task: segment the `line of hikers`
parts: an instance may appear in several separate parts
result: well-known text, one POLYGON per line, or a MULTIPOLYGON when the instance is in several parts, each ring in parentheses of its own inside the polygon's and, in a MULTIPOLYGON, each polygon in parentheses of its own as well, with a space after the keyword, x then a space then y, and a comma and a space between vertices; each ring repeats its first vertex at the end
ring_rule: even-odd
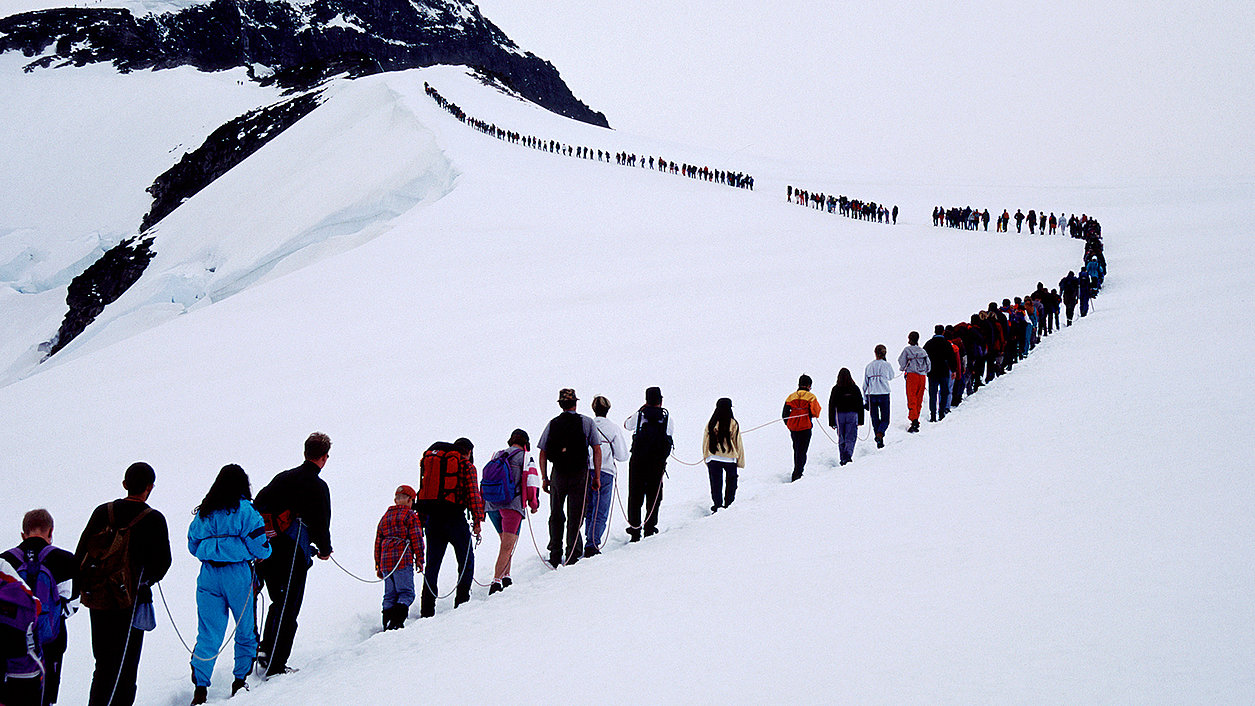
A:
MULTIPOLYGON (((566 144, 558 141, 539 138, 500 128, 492 123, 467 115, 463 109, 445 99, 430 83, 424 82, 425 93, 438 105, 460 121, 481 132, 506 142, 564 156, 610 163, 613 155, 610 151, 566 144)), ((754 185, 754 177, 739 171, 712 169, 708 167, 677 163, 660 158, 640 156, 624 152, 613 154, 614 163, 623 166, 638 166, 665 173, 676 174, 703 181, 752 190, 754 185)))
MULTIPOLYGON (((1056 233, 1078 239, 1101 238, 1101 226, 1097 220, 1085 214, 1078 215, 1074 213, 1069 216, 1062 211, 1057 218, 1053 211, 1048 216, 1045 211, 1039 212, 1031 208, 1026 215, 1018 208, 1013 217, 1006 209, 996 220, 996 232, 1009 232, 1009 223, 1012 218, 1016 221, 1017 233, 1022 233, 1023 224, 1027 221, 1029 234, 1055 235, 1056 233)), ((981 217, 987 231, 988 221, 988 210, 981 217)), ((934 224, 939 225, 936 212, 934 212, 934 224)))
POLYGON ((786 190, 786 201, 856 219, 896 225, 899 209, 896 204, 890 208, 882 204, 849 199, 843 195, 826 195, 820 192, 812 192, 787 185, 786 190))
POLYGON ((970 207, 946 209, 938 205, 932 212, 932 222, 934 226, 945 226, 969 230, 977 230, 982 223, 986 232, 990 218, 988 209, 981 211, 970 207))
MULTIPOLYGON (((598 554, 604 545, 619 462, 628 461, 627 532, 632 543, 656 534, 667 462, 674 448, 674 425, 658 387, 649 387, 643 405, 620 425, 607 421, 611 402, 601 395, 592 399, 593 418, 578 414, 575 390, 558 392, 559 413, 543 429, 534 459, 529 433, 517 428, 478 474, 470 439, 434 443, 421 455, 419 490, 401 484, 377 526, 374 548, 375 575, 385 585, 381 613, 384 630, 403 627, 417 592, 422 617, 434 616, 443 554, 452 546, 459 566, 454 608, 469 600, 474 576, 474 552, 486 517, 502 537, 488 595, 509 588, 512 559, 526 514, 538 511, 542 491, 550 496, 548 563, 555 569, 598 554), (416 591, 415 571, 423 578, 416 591)), ((0 705, 33 706, 56 703, 66 645, 66 621, 81 605, 89 610, 94 667, 88 705, 133 704, 144 633, 157 627, 152 592, 173 563, 166 518, 147 504, 157 477, 151 465, 139 461, 126 469, 122 483, 126 496, 94 509, 72 554, 53 545, 53 518, 46 509, 31 510, 22 519, 21 544, 0 555, 0 647, 5 663, 0 705)), ((237 464, 224 465, 195 511, 187 532, 188 551, 202 563, 197 582, 198 634, 191 658, 194 704, 204 704, 230 616, 235 620, 232 695, 245 688, 254 668, 262 679, 297 671, 288 664, 312 559, 332 559, 330 490, 320 475, 330 456, 331 438, 315 431, 304 442, 304 463, 276 475, 253 499, 248 474, 237 464), (255 600, 264 587, 271 603, 259 630, 255 600)), ((1085 238, 1085 265, 1049 291, 1040 281, 1033 293, 989 305, 961 323, 935 326, 934 335, 921 346, 913 330, 896 362, 905 379, 909 432, 919 432, 924 390, 929 390, 929 422, 939 422, 968 395, 1011 369, 1060 326, 1061 303, 1070 327, 1077 304, 1084 318, 1107 273, 1101 238, 1095 228, 1085 238)), ((840 465, 852 463, 860 425, 869 411, 877 447, 882 449, 890 420, 890 381, 896 375, 882 343, 865 369, 862 390, 846 367, 841 369, 829 397, 828 425, 837 431, 840 465)), ((745 453, 731 398, 719 398, 702 434, 702 461, 708 469, 713 514, 734 502, 745 453)), ((793 482, 803 476, 814 423, 823 411, 804 374, 780 413, 793 443, 793 482)))

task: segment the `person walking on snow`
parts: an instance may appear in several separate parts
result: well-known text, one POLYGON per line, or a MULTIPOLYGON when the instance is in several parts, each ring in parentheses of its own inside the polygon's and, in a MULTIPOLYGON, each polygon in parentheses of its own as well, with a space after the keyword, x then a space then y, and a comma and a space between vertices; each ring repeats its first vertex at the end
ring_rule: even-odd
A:
POLYGON ((744 467, 744 453, 739 425, 733 414, 731 398, 720 398, 710 419, 703 431, 702 450, 703 460, 707 466, 710 483, 712 503, 712 513, 729 506, 734 501, 738 484, 738 469, 744 467))
POLYGON ((662 394, 659 387, 650 387, 645 390, 645 405, 624 423, 624 427, 632 431, 629 465, 628 533, 632 542, 656 534, 660 503, 662 498, 667 459, 674 447, 674 427, 668 411, 662 407, 662 394), (642 505, 647 508, 643 523, 641 517, 642 505))
POLYGON ((869 411, 877 448, 884 448, 884 436, 890 422, 890 393, 889 382, 895 375, 892 365, 886 361, 887 349, 882 343, 874 348, 875 359, 866 366, 863 390, 864 396, 864 407, 869 411))
POLYGON ((265 521, 265 532, 271 543, 272 551, 270 557, 262 561, 260 571, 272 603, 256 659, 264 678, 295 671, 286 665, 298 626, 298 618, 303 600, 308 572, 315 554, 320 560, 328 560, 332 553, 330 529, 331 501, 328 487, 320 474, 328 460, 331 441, 327 435, 315 431, 304 442, 304 462, 298 467, 279 473, 257 494, 255 505, 265 521))
MULTIPOLYGON (((490 596, 512 585, 511 572, 512 556, 516 548, 526 511, 536 512, 539 508, 539 481, 535 478, 538 472, 530 455, 531 448, 529 435, 523 429, 515 429, 509 438, 507 448, 496 453, 491 462, 504 462, 509 475, 510 487, 514 489, 514 497, 508 502, 499 504, 485 499, 486 513, 500 536, 499 554, 494 569, 494 579, 488 590, 490 596)), ((485 481, 489 477, 485 465, 485 481)))
POLYGON ((864 403, 863 394, 855 383, 848 368, 842 368, 839 372, 836 382, 831 391, 829 402, 829 426, 838 432, 840 465, 851 463, 858 436, 858 428, 864 424, 864 403))
POLYGON ((908 346, 903 349, 898 358, 899 369, 905 377, 909 425, 907 432, 919 432, 919 419, 926 382, 931 366, 929 355, 918 345, 919 337, 918 332, 913 331, 908 334, 908 346))
MULTIPOLYGON (((587 558, 599 554, 608 523, 617 470, 616 462, 626 461, 629 457, 627 442, 620 427, 608 420, 607 415, 611 407, 609 400, 603 396, 596 396, 592 403, 601 454, 601 467, 593 471, 600 474, 600 486, 596 493, 590 492, 585 508, 585 534, 586 542, 584 554, 587 558)), ((593 461, 590 454, 589 464, 593 461)))
POLYGON ((163 579, 171 564, 171 556, 167 523, 163 515, 147 504, 155 483, 155 472, 149 464, 137 461, 127 468, 123 482, 127 498, 97 506, 84 529, 75 553, 79 568, 74 590, 90 613, 92 647, 95 663, 87 706, 130 706, 135 700, 137 674, 145 630, 135 626, 136 615, 142 610, 152 611, 152 585, 163 579), (111 538, 109 546, 125 540, 130 562, 129 571, 110 576, 98 574, 100 540, 111 538), (124 579, 123 593, 130 600, 121 606, 113 602, 105 585, 115 586, 124 579))
POLYGON ((539 461, 543 490, 550 494, 549 543, 548 547, 550 563, 554 568, 575 563, 582 557, 583 543, 580 534, 584 508, 588 497, 600 489, 600 476, 592 473, 589 466, 589 450, 592 449, 593 467, 601 467, 601 453, 595 421, 575 411, 578 399, 574 389, 566 388, 559 391, 558 403, 562 412, 547 424, 539 440, 539 461), (551 462, 553 466, 552 478, 548 471, 551 462), (564 532, 567 551, 563 552, 564 532))
POLYGON ((782 414, 791 437, 794 456, 794 465, 791 482, 801 478, 806 464, 808 450, 813 430, 812 419, 818 418, 822 408, 815 395, 811 393, 812 380, 808 374, 802 374, 799 378, 797 391, 791 394, 785 401, 782 414))
POLYGON ((375 575, 385 583, 381 609, 382 624, 385 631, 403 628, 416 595, 415 586, 415 569, 421 572, 425 551, 421 520, 413 508, 417 493, 410 485, 401 485, 394 491, 394 501, 377 524, 374 546, 375 575))
POLYGON ((46 509, 35 509, 24 514, 21 526, 21 544, 0 555, 4 560, 0 564, 12 568, 40 600, 42 612, 37 624, 37 654, 42 664, 42 684, 33 661, 19 659, 9 660, 6 666, 3 686, 0 690, 0 703, 15 704, 28 703, 45 706, 55 704, 58 698, 62 664, 67 645, 66 619, 78 610, 78 597, 73 590, 73 582, 79 568, 73 553, 51 545, 55 521, 46 509), (16 675, 35 672, 30 678, 16 675), (41 586, 41 578, 46 574, 47 578, 41 586))
POLYGON ((454 609, 470 600, 475 564, 473 537, 478 544, 485 512, 474 463, 473 443, 462 436, 452 443, 435 442, 425 451, 421 463, 422 477, 415 506, 423 525, 426 554, 423 583, 420 599, 420 617, 434 617, 440 570, 446 550, 451 546, 457 559, 458 573, 454 603, 454 609))
POLYGON ((268 558, 272 551, 261 515, 251 506, 252 495, 248 476, 240 466, 230 463, 222 468, 199 506, 187 531, 188 551, 202 562, 197 582, 198 636, 191 660, 192 678, 195 687, 192 705, 206 703, 214 665, 226 631, 228 610, 236 622, 232 696, 247 686, 246 680, 253 667, 258 645, 254 619, 256 575, 253 563, 268 558))

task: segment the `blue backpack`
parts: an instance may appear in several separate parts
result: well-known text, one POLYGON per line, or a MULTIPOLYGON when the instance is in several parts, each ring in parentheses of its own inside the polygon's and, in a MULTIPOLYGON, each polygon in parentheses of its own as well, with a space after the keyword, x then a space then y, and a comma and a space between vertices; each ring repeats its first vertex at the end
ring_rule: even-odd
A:
POLYGON ((41 604, 41 612, 36 622, 35 635, 37 644, 41 646, 52 642, 60 637, 63 623, 62 599, 59 593, 56 580, 45 562, 47 557, 54 550, 50 544, 38 552, 14 548, 5 553, 6 557, 11 557, 19 573, 41 604))
POLYGON ((519 493, 511 473, 510 460, 517 453, 521 453, 522 449, 508 449, 497 452, 489 462, 483 468, 480 489, 483 500, 498 505, 506 505, 513 501, 519 493))

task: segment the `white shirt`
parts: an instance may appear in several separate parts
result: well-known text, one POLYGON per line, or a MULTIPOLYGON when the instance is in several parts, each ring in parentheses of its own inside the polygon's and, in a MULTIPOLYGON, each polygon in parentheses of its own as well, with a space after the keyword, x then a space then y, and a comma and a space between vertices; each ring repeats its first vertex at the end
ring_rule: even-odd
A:
MULTIPOLYGON (((614 476, 617 470, 615 461, 627 461, 630 453, 622 429, 604 417, 596 417, 595 420, 601 452, 601 472, 614 476)), ((593 462, 591 448, 588 465, 591 471, 593 462)))

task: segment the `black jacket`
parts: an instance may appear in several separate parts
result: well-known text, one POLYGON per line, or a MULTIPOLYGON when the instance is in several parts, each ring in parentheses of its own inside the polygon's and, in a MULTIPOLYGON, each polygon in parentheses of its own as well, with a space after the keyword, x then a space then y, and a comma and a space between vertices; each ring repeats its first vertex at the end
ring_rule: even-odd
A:
POLYGON ((929 356, 931 365, 930 376, 938 378, 948 375, 953 372, 954 352, 949 341, 940 335, 936 335, 922 346, 929 356))
MULTIPOLYGON (((153 510, 133 528, 129 549, 133 575, 138 578, 142 569, 142 578, 137 596, 139 603, 151 602, 151 590, 147 587, 162 580, 169 569, 172 561, 167 522, 160 512, 153 510)), ((94 510, 84 529, 75 553, 76 561, 80 568, 86 553, 86 540, 104 529, 108 523, 108 503, 99 506, 94 510)), ((137 517, 148 505, 137 500, 121 499, 114 502, 115 524, 124 527, 137 517)), ((76 574, 73 595, 78 595, 80 591, 76 574)))
POLYGON ((863 395, 856 385, 848 388, 833 387, 830 394, 828 410, 829 427, 837 427, 837 413, 858 412, 858 425, 864 424, 864 416, 863 395))
POLYGON ((257 495, 253 505, 259 512, 275 515, 288 511, 303 522, 310 539, 320 555, 329 555, 332 550, 330 531, 331 511, 331 500, 328 486, 319 476, 320 468, 310 461, 305 461, 302 465, 278 474, 257 495))

